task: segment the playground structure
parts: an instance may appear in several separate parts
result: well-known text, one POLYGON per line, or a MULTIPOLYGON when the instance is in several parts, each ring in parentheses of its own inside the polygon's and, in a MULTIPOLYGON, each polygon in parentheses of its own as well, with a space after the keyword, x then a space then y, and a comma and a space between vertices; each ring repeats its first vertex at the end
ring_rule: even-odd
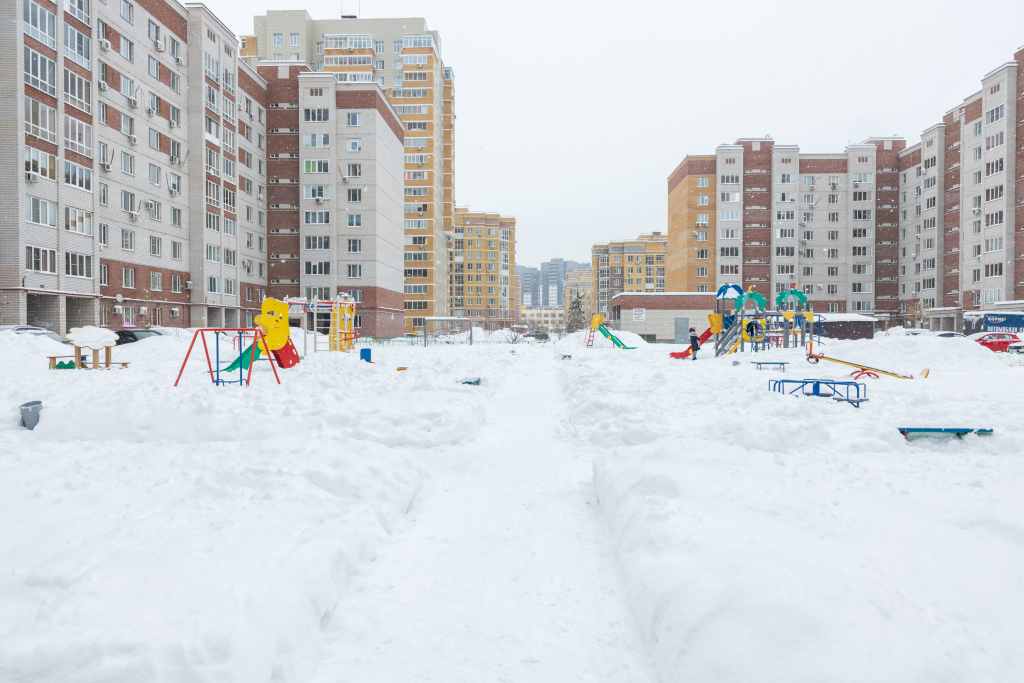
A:
POLYGON ((73 344, 75 352, 73 356, 48 356, 50 369, 89 369, 84 353, 87 348, 92 351, 92 369, 109 369, 114 365, 127 368, 128 362, 112 362, 111 352, 117 341, 117 335, 108 329, 91 326, 87 326, 80 328, 72 328, 67 335, 67 339, 73 344), (104 360, 102 366, 100 359, 100 350, 104 351, 104 360), (72 358, 65 362, 61 362, 60 358, 72 358))
POLYGON ((628 350, 636 349, 633 347, 628 347, 607 329, 603 324, 604 314, 593 314, 591 321, 590 326, 587 332, 586 343, 586 348, 591 348, 594 342, 595 332, 599 332, 611 341, 616 348, 628 350))
MULTIPOLYGON (((904 379, 914 379, 913 375, 905 375, 875 368, 861 364, 828 357, 823 354, 815 354, 813 350, 813 340, 807 345, 807 361, 812 364, 816 364, 820 361, 823 360, 856 368, 850 375, 855 379, 860 379, 864 377, 878 379, 880 375, 884 375, 904 379)), ((930 370, 926 368, 922 370, 921 378, 928 378, 930 370)))
POLYGON ((299 356, 290 338, 289 313, 289 304, 272 298, 263 299, 261 307, 262 313, 254 319, 259 328, 203 328, 196 331, 173 386, 177 386, 197 339, 202 341, 211 380, 216 386, 235 384, 246 387, 250 383, 253 364, 263 355, 273 356, 274 360, 270 365, 279 385, 280 381, 275 365, 285 369, 292 367, 300 361, 299 356), (239 348, 238 357, 222 370, 220 357, 221 333, 228 337, 234 334, 233 347, 239 348), (214 333, 214 358, 210 358, 210 350, 207 341, 206 333, 214 333), (236 369, 239 373, 237 379, 229 378, 236 369))
POLYGON ((359 334, 355 329, 356 301, 352 296, 346 293, 339 293, 336 299, 329 301, 322 301, 314 297, 311 301, 299 298, 289 298, 284 301, 290 311, 295 308, 301 316, 300 326, 303 331, 303 356, 308 353, 309 322, 307 314, 312 312, 314 337, 313 353, 323 351, 330 352, 338 351, 346 352, 352 349, 359 334), (321 338, 326 339, 326 345, 322 346, 321 338))
POLYGON ((748 344, 754 352, 767 350, 772 347, 781 348, 793 348, 802 347, 816 339, 820 342, 820 324, 822 317, 806 310, 807 300, 805 295, 794 286, 776 296, 776 311, 767 310, 767 300, 751 287, 746 291, 734 284, 726 284, 719 289, 716 296, 716 311, 708 316, 710 328, 701 338, 701 344, 713 334, 715 338, 714 345, 716 357, 746 350, 748 344), (752 304, 753 311, 747 311, 752 304))
POLYGON ((860 403, 868 401, 866 387, 863 383, 825 379, 810 379, 796 380, 784 379, 782 380, 770 380, 768 385, 769 391, 791 395, 801 392, 805 396, 832 398, 837 401, 849 403, 855 407, 860 408, 860 403))

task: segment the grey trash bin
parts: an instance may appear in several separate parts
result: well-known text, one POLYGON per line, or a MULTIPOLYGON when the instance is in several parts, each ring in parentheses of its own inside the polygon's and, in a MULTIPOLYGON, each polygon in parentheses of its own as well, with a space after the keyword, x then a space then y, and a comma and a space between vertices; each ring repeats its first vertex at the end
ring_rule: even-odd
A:
POLYGON ((42 404, 42 401, 31 401, 21 405, 20 409, 22 417, 22 423, 28 430, 33 430, 38 422, 42 404))

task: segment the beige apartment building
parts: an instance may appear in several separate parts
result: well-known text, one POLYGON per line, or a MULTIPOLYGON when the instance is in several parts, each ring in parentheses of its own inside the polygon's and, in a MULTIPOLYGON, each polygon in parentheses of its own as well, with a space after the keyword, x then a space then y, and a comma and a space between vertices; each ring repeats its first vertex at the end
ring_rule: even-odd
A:
POLYGON ((572 303, 578 296, 582 296, 583 311, 588 320, 595 312, 593 277, 591 269, 574 269, 567 274, 564 286, 564 308, 567 318, 572 303))
MULTIPOLYGON (((517 321, 514 277, 515 267, 515 218, 492 213, 471 211, 464 207, 457 207, 454 214, 454 247, 450 252, 450 297, 454 316, 470 318, 491 330, 510 326, 517 321)), ((406 307, 412 303, 407 299, 406 307)))
POLYGON ((633 240, 614 241, 606 244, 594 245, 591 250, 592 256, 591 276, 592 280, 592 291, 596 293, 595 313, 609 314, 608 306, 611 299, 621 292, 666 292, 666 263, 669 239, 660 232, 645 233, 633 240))
POLYGON ((556 306, 522 306, 520 313, 522 324, 526 325, 529 330, 548 333, 564 330, 566 319, 566 313, 563 308, 556 306))
POLYGON ((454 121, 454 78, 452 70, 442 63, 440 33, 429 30, 423 18, 361 19, 347 15, 337 19, 313 20, 305 10, 270 11, 254 18, 255 35, 243 37, 244 55, 249 60, 280 62, 284 61, 309 63, 314 71, 331 72, 340 83, 374 84, 383 91, 400 120, 404 139, 403 168, 404 197, 403 208, 405 333, 421 328, 424 316, 450 316, 455 308, 450 299, 448 251, 454 247, 455 234, 453 125, 454 121))
POLYGON ((715 156, 687 156, 668 178, 668 246, 666 286, 669 292, 706 292, 714 286, 714 254, 717 244, 716 233, 717 181, 715 156))

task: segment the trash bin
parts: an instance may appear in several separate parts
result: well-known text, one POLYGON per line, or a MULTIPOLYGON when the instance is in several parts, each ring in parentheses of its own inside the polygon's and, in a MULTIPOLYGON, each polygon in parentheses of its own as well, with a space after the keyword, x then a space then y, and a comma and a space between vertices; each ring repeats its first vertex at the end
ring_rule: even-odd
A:
POLYGON ((360 361, 371 362, 371 348, 361 348, 360 351, 360 361))
POLYGON ((28 430, 33 430, 38 423, 42 402, 40 401, 31 401, 21 405, 20 409, 22 417, 22 423, 28 430))

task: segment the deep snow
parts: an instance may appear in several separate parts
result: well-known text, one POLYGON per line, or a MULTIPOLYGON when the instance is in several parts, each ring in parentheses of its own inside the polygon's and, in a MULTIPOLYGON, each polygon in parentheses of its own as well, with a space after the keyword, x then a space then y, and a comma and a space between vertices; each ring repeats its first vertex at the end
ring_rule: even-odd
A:
POLYGON ((752 368, 753 355, 673 361, 674 346, 647 345, 621 352, 599 335, 597 348, 584 349, 583 332, 546 345, 373 348, 373 366, 347 354, 314 354, 275 383, 266 363, 257 364, 251 388, 211 387, 199 358, 193 358, 178 389, 171 386, 188 344, 185 337, 157 338, 114 348, 114 360, 132 361, 126 371, 47 371, 45 356, 71 350, 48 339, 2 332, 0 344, 0 680, 65 681, 669 681, 1003 681, 1024 679, 1019 644, 1024 636, 1024 515, 1019 359, 997 356, 968 340, 918 336, 825 344, 826 355, 929 378, 868 380, 870 401, 860 409, 822 399, 769 394, 769 378, 845 377, 851 368, 825 363, 811 367, 796 350, 768 354, 792 363, 787 373, 752 368), (896 426, 992 426, 994 437, 905 442, 896 426), (45 407, 33 433, 18 426, 17 404, 39 398, 45 407), (485 378, 482 387, 458 384, 467 375, 485 378))

